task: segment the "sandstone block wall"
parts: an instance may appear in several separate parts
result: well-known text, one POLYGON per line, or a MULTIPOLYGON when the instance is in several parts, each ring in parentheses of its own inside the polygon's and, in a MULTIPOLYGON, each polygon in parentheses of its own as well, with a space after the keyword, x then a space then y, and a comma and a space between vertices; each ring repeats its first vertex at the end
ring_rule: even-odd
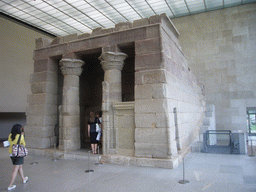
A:
POLYGON ((241 130, 247 133, 247 120, 246 107, 256 107, 256 28, 256 3, 219 10, 203 13, 186 17, 176 18, 172 20, 181 34, 179 39, 181 43, 182 48, 188 59, 188 64, 192 71, 205 86, 205 92, 207 103, 215 105, 216 111, 216 128, 224 130, 241 130))
POLYGON ((205 104, 202 85, 197 80, 188 67, 187 60, 182 51, 178 40, 179 34, 175 27, 168 18, 162 16, 160 28, 158 32, 160 36, 157 36, 136 42, 136 64, 135 101, 135 156, 140 157, 169 158, 173 158, 181 151, 185 151, 198 134, 202 119, 204 116, 204 108, 205 104))
POLYGON ((57 65, 55 61, 49 58, 47 59, 42 59, 34 61, 34 72, 31 76, 30 81, 32 94, 28 96, 28 103, 26 125, 26 139, 28 147, 41 148, 50 148, 56 141, 54 130, 55 126, 57 123, 57 73, 57 65))

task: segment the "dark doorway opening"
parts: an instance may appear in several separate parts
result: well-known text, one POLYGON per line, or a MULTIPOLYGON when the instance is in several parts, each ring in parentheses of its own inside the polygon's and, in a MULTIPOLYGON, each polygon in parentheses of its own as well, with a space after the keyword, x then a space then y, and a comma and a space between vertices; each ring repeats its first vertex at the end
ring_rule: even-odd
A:
POLYGON ((118 45, 120 51, 128 55, 128 56, 124 61, 124 66, 122 70, 122 102, 134 101, 134 95, 135 77, 135 46, 134 42, 129 42, 131 43, 127 43, 118 45))
POLYGON ((84 62, 83 71, 80 77, 80 132, 81 144, 81 148, 90 148, 90 139, 88 136, 88 126, 87 122, 89 117, 90 110, 96 112, 101 111, 102 99, 102 83, 104 80, 104 72, 101 66, 99 58, 101 54, 101 50, 100 48, 98 49, 92 50, 81 53, 80 52, 80 57, 84 62))

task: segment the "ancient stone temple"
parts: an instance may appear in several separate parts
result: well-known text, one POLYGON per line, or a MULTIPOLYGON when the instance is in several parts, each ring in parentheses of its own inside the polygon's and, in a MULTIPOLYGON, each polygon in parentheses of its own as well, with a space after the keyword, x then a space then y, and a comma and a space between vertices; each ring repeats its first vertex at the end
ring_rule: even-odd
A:
POLYGON ((183 155, 189 151, 189 145, 196 139, 204 114, 204 108, 205 104, 202 86, 191 72, 187 65, 187 60, 183 53, 178 40, 179 34, 175 27, 166 15, 162 14, 128 23, 122 23, 116 24, 115 28, 105 29, 97 28, 90 34, 72 35, 56 38, 52 41, 45 39, 37 39, 34 54, 34 72, 31 76, 31 87, 32 93, 28 98, 28 103, 26 131, 26 140, 29 146, 41 149, 51 148, 55 144, 63 151, 75 150, 88 147, 89 139, 87 132, 87 122, 90 111, 102 111, 103 129, 103 151, 102 160, 112 163, 153 166, 171 168, 177 166, 183 155))

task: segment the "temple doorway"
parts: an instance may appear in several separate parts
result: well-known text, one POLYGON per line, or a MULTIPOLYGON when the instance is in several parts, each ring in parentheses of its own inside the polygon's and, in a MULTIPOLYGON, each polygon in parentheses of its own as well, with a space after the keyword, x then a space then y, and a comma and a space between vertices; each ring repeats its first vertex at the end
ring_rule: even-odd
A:
POLYGON ((89 117, 90 110, 96 112, 101 111, 102 99, 102 81, 104 81, 104 72, 101 66, 99 58, 101 54, 101 49, 94 49, 96 50, 91 50, 81 54, 80 58, 84 61, 85 64, 83 66, 83 71, 80 77, 80 130, 81 148, 84 148, 89 149, 90 147, 90 139, 88 136, 88 126, 87 122, 89 117))

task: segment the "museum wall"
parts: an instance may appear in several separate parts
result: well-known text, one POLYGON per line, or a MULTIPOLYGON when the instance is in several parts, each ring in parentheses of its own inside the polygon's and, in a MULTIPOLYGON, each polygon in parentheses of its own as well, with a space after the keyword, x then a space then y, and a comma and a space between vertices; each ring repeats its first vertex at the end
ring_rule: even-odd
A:
POLYGON ((171 19, 180 34, 179 38, 182 49, 188 60, 188 65, 192 72, 205 86, 205 90, 206 100, 208 104, 214 104, 216 109, 216 128, 224 130, 241 130, 246 133, 247 127, 246 107, 256 107, 256 21, 256 3, 219 10, 178 18, 171 19))
POLYGON ((45 34, 34 29, 28 27, 6 17, 0 14, 0 41, 1 39, 0 48, 0 68, 1 66, 0 75, 1 82, 0 87, 0 111, 1 115, 0 124, 0 139, 7 138, 11 130, 11 126, 15 123, 25 124, 25 115, 27 104, 27 95, 30 94, 30 84, 29 82, 30 76, 33 72, 33 52, 35 48, 35 39, 42 37, 46 37, 51 38, 45 34))

